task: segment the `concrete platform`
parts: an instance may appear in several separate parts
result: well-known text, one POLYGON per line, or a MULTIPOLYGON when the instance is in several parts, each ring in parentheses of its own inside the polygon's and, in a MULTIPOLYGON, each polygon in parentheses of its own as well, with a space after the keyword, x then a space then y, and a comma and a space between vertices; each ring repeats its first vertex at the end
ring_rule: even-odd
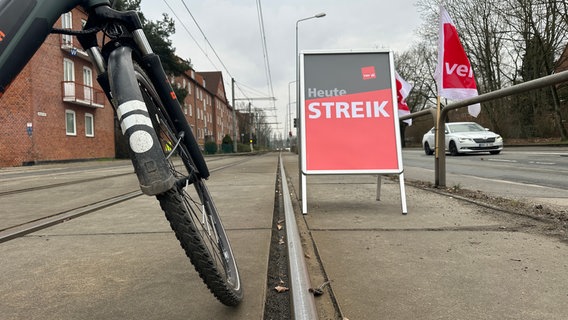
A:
MULTIPOLYGON (((407 186, 408 215, 401 215, 399 183, 383 178, 381 201, 376 201, 376 176, 307 176, 308 212, 304 219, 312 239, 306 239, 316 247, 336 298, 345 317, 352 319, 565 319, 568 312, 568 244, 556 239, 535 234, 516 231, 520 225, 504 216, 495 215, 485 208, 442 195, 407 186)), ((285 166, 294 187, 298 193, 298 169, 297 155, 288 154, 284 156, 285 166)))
MULTIPOLYGON (((264 306, 271 228, 274 206, 274 190, 277 166, 277 154, 258 157, 232 168, 214 173, 208 182, 227 229, 240 270, 245 296, 243 303, 237 308, 225 307, 214 298, 203 283, 184 254, 154 198, 143 196, 0 245, 0 318, 4 320, 17 319, 262 319, 264 306)), ((95 190, 106 187, 95 183, 89 187, 95 190)))

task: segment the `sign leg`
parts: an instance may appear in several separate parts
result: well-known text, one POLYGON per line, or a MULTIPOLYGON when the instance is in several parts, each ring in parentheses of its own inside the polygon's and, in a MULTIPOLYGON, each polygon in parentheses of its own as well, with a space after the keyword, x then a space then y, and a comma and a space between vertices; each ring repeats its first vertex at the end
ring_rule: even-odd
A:
POLYGON ((405 215, 408 213, 407 209, 406 196, 405 191, 404 174, 402 173, 400 173, 399 178, 400 187, 400 191, 402 210, 402 214, 405 215))
POLYGON ((301 180, 302 200, 301 199, 302 205, 302 214, 307 214, 307 186, 306 175, 302 173, 300 175, 301 180))
POLYGON ((378 175, 377 178, 377 185, 376 200, 379 201, 380 201, 381 187, 381 175, 378 175))

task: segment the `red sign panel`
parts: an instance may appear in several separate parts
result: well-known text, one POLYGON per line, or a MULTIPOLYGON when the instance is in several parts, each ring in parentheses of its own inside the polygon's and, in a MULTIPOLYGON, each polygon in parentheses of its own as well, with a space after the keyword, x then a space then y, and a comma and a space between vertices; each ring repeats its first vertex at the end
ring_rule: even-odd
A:
POLYGON ((402 169, 399 135, 398 115, 393 71, 390 54, 384 52, 350 53, 302 53, 303 73, 301 114, 302 144, 302 170, 306 174, 352 173, 401 173, 402 169))

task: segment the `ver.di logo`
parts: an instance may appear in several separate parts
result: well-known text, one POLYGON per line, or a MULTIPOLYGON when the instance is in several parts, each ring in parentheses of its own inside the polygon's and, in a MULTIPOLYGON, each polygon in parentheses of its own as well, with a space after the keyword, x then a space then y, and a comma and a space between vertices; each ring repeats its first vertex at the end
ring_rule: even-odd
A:
POLYGON ((362 79, 365 80, 375 79, 376 77, 376 75, 375 66, 369 66, 365 67, 362 67, 361 70, 362 75, 362 79))

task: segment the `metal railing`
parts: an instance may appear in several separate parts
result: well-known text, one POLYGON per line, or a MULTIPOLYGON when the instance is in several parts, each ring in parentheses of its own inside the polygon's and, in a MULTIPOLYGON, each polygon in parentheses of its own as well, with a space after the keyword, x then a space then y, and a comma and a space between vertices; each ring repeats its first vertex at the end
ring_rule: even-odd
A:
POLYGON ((545 87, 568 81, 568 70, 519 84, 510 87, 497 90, 471 98, 458 101, 450 104, 443 108, 437 116, 437 109, 428 109, 406 115, 400 117, 400 120, 410 119, 428 115, 432 115, 434 119, 437 145, 435 155, 435 186, 446 187, 446 181, 445 141, 445 130, 440 128, 445 128, 445 120, 449 111, 478 103, 494 100, 536 89, 545 87), (437 121, 438 117, 441 120, 437 121))
POLYGON ((63 101, 91 107, 100 108, 104 107, 105 95, 103 91, 92 87, 77 83, 73 81, 62 81, 61 85, 62 91, 62 95, 63 101))

